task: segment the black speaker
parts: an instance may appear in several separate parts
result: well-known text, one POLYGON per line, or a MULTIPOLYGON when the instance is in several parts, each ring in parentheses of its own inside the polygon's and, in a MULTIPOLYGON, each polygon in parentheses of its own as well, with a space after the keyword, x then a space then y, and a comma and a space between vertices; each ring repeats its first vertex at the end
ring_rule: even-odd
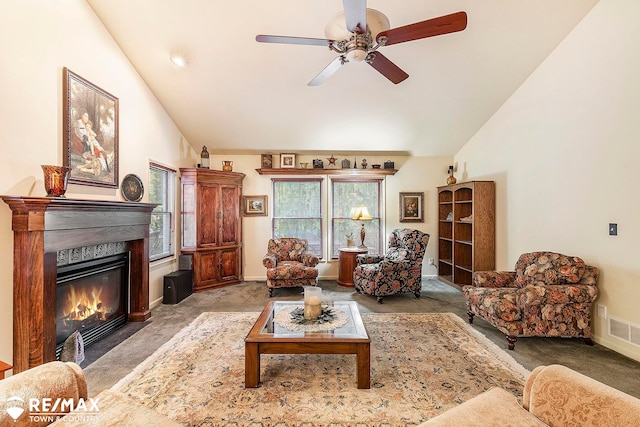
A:
POLYGON ((163 300, 163 304, 177 304, 193 293, 193 272, 190 270, 179 270, 164 276, 163 300))

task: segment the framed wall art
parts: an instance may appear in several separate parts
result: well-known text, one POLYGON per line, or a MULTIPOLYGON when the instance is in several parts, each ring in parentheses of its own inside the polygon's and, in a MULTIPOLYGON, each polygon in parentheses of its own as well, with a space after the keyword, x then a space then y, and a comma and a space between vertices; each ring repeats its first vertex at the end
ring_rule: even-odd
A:
POLYGON ((258 195, 256 196, 242 196, 243 210, 243 216, 267 216, 267 195, 258 195))
POLYGON ((264 169, 271 169, 273 166, 273 162, 272 155, 270 154, 261 154, 261 168, 264 169))
POLYGON ((118 187, 118 110, 119 104, 117 98, 64 67, 63 72, 63 163, 72 169, 68 183, 104 187, 118 187))
POLYGON ((400 195, 399 205, 400 211, 400 222, 424 222, 424 192, 401 192, 400 195))
POLYGON ((295 162, 295 154, 281 154, 280 157, 281 158, 280 165, 281 168, 295 168, 296 163, 295 162))

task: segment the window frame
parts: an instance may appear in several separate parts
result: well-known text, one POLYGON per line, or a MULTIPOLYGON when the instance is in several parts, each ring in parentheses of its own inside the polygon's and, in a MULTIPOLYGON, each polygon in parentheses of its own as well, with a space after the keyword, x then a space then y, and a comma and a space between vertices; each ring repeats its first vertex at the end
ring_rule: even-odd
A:
POLYGON ((272 201, 271 234, 272 238, 275 238, 275 229, 276 221, 281 218, 276 216, 278 201, 276 197, 276 187, 277 183, 286 182, 308 183, 312 182, 318 184, 319 194, 319 217, 309 217, 309 219, 317 219, 320 224, 320 230, 319 234, 320 238, 320 249, 319 253, 315 253, 319 259, 325 259, 325 254, 326 248, 325 244, 324 221, 325 221, 324 214, 324 193, 323 188, 324 178, 272 178, 272 201))
POLYGON ((148 170, 149 176, 149 202, 154 203, 151 192, 153 187, 151 185, 152 174, 157 173, 153 170, 157 170, 165 174, 164 185, 165 191, 164 195, 166 210, 157 211, 156 209, 164 204, 157 205, 151 213, 151 222, 149 226, 150 238, 152 233, 156 233, 152 229, 154 222, 154 217, 160 215, 161 219, 163 215, 169 218, 165 220, 160 219, 162 223, 168 223, 169 229, 166 234, 163 225, 162 230, 163 234, 168 243, 168 250, 164 250, 160 253, 156 255, 152 255, 151 238, 149 248, 149 262, 155 262, 175 257, 176 253, 175 247, 176 217, 176 188, 177 170, 171 167, 152 161, 150 161, 148 170))
MULTIPOLYGON (((329 253, 329 259, 334 260, 339 259, 339 252, 333 253, 333 249, 336 245, 336 241, 342 237, 335 235, 335 219, 351 219, 344 217, 337 217, 334 215, 335 203, 335 183, 355 182, 360 183, 376 183, 378 187, 377 196, 377 216, 372 215, 375 220, 378 220, 378 246, 376 249, 377 252, 369 252, 374 253, 382 254, 386 244, 383 240, 385 225, 384 221, 383 210, 384 178, 372 177, 365 178, 361 177, 346 177, 342 178, 332 178, 330 181, 330 188, 329 192, 330 196, 328 218, 328 227, 330 232, 328 249, 329 253)), ((357 245, 360 240, 359 232, 354 237, 357 245)), ((368 206, 371 214, 372 209, 368 206)), ((340 247, 345 247, 345 244, 340 247)))

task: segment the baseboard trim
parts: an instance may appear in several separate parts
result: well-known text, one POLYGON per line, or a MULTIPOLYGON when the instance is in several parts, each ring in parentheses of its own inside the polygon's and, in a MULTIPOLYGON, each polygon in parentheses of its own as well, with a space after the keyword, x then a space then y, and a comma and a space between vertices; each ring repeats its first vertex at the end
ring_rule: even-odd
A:
POLYGON ((155 300, 150 303, 150 309, 153 309, 161 305, 162 303, 163 297, 161 297, 155 300))

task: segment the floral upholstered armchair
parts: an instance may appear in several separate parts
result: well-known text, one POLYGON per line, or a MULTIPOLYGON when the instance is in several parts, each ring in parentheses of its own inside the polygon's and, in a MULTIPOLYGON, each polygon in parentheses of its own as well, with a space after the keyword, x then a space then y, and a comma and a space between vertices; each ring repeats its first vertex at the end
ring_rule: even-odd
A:
POLYGON ((418 230, 408 229, 394 229, 389 238, 388 249, 385 255, 358 255, 356 259, 357 265, 353 274, 355 288, 357 292, 375 296, 378 303, 382 303, 383 297, 408 292, 414 293, 415 297, 419 298, 422 285, 422 262, 430 236, 418 230))
POLYGON ((596 267, 586 265, 581 258, 550 252, 533 252, 521 255, 515 265, 515 271, 481 271, 474 273, 472 285, 463 287, 463 295, 466 302, 470 324, 476 314, 507 335, 508 349, 513 350, 518 337, 536 336, 549 337, 582 337, 588 345, 593 345, 591 338, 591 307, 598 294, 597 282, 599 271, 596 267))
POLYGON ((269 292, 269 297, 272 297, 274 288, 289 287, 316 286, 318 273, 317 266, 319 259, 313 254, 307 251, 307 240, 295 238, 278 238, 269 240, 267 253, 263 256, 263 264, 267 269, 267 285, 269 292))

